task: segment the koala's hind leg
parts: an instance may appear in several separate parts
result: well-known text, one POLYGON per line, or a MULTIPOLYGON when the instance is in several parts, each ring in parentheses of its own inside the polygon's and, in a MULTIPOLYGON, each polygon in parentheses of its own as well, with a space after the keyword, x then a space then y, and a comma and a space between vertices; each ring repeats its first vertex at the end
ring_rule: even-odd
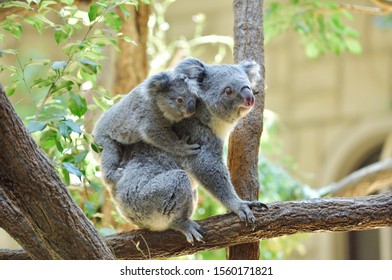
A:
MULTIPOLYGON (((119 182, 117 186, 117 200, 122 201, 122 212, 133 222, 140 227, 149 229, 153 231, 161 231, 171 229, 178 231, 184 234, 188 242, 193 244, 195 239, 199 241, 203 241, 203 228, 190 219, 195 208, 196 200, 196 193, 192 188, 190 180, 185 171, 178 169, 173 169, 162 172, 148 180, 140 180, 141 176, 130 176, 131 173, 127 167, 124 171, 124 176, 119 182)), ((141 169, 139 166, 139 172, 143 172, 144 165, 141 169)))

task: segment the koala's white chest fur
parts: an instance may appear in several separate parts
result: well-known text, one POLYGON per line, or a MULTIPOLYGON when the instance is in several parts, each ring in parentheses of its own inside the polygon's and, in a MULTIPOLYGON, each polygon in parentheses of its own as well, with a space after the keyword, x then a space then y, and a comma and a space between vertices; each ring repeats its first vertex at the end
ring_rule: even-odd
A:
POLYGON ((222 141, 224 141, 228 138, 229 134, 233 131, 237 123, 237 122, 232 123, 226 122, 218 118, 214 117, 213 117, 210 122, 210 126, 214 134, 219 137, 222 141))

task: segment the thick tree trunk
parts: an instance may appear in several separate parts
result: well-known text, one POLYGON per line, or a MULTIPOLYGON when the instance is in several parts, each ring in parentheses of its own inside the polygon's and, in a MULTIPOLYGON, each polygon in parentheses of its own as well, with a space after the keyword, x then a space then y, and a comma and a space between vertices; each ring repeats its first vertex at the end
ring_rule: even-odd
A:
MULTIPOLYGON (((262 9, 263 1, 244 0, 234 0, 234 59, 236 63, 245 60, 251 60, 255 61, 261 66, 262 72, 262 80, 255 91, 256 95, 256 103, 254 108, 248 116, 241 121, 230 137, 229 143, 228 166, 231 174, 231 178, 237 192, 241 198, 248 200, 257 200, 259 193, 258 168, 258 155, 260 139, 263 128, 263 124, 262 119, 264 107, 264 49, 263 26, 263 11, 262 9)), ((228 248, 227 253, 228 259, 259 259, 259 242, 255 242, 250 244, 245 244, 228 248)))
POLYGON ((40 259, 51 259, 52 257, 50 252, 45 248, 40 240, 36 235, 32 226, 29 221, 25 218, 16 206, 11 203, 7 198, 0 187, 0 227, 9 233, 18 243, 22 245, 24 249, 28 252, 35 252, 29 257, 40 259))
POLYGON ((113 90, 115 94, 123 94, 127 93, 143 81, 146 77, 148 73, 147 52, 146 43, 147 45, 148 26, 147 25, 151 6, 140 3, 138 10, 136 11, 134 6, 129 6, 128 9, 130 16, 127 20, 123 14, 124 13, 120 13, 122 20, 122 27, 121 32, 128 36, 135 41, 137 45, 131 44, 122 40, 119 41, 119 45, 120 51, 117 55, 115 69, 116 69, 113 90))
MULTIPOLYGON (((213 216, 198 223, 206 228, 205 243, 196 243, 194 247, 186 241, 182 234, 174 231, 156 232, 150 232, 146 230, 136 230, 107 237, 106 241, 118 259, 133 259, 166 258, 185 255, 203 251, 222 248, 236 244, 254 243, 261 239, 266 239, 298 233, 325 232, 355 231, 392 226, 392 192, 388 192, 381 195, 373 195, 365 197, 321 199, 317 199, 306 201, 300 201, 280 202, 269 204, 269 211, 255 212, 256 222, 256 227, 254 231, 244 226, 234 214, 227 214, 219 216, 213 216)), ((0 250, 0 259, 13 258, 19 258, 23 259, 28 256, 19 250, 0 250)))
POLYGON ((0 188, 1 200, 2 223, 13 236, 19 241, 21 246, 27 250, 32 258, 73 259, 112 259, 113 256, 109 248, 103 241, 91 223, 80 208, 76 205, 66 187, 57 174, 50 160, 41 152, 17 115, 1 87, 0 89, 0 144, 1 148, 0 159, 0 188), (17 234, 21 229, 14 219, 19 216, 23 216, 22 224, 22 230, 28 230, 23 238, 17 234), (39 242, 45 247, 47 251, 40 252, 36 250, 39 242))

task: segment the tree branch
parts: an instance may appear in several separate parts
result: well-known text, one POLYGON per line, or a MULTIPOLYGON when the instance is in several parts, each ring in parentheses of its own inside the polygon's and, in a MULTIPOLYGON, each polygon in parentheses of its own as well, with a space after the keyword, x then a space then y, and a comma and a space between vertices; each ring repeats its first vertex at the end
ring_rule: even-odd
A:
MULTIPOLYGON (((371 195, 366 197, 344 198, 317 199, 306 201, 297 201, 281 202, 269 204, 269 211, 255 212, 256 222, 256 227, 254 231, 242 224, 236 215, 230 214, 215 216, 198 222, 208 230, 205 236, 206 243, 197 243, 193 246, 189 244, 181 234, 174 231, 156 232, 150 232, 146 230, 136 230, 107 237, 106 240, 118 259, 166 258, 196 253, 201 251, 212 250, 229 246, 257 241, 261 239, 266 239, 298 233, 356 231, 392 226, 392 191, 379 195, 371 195)), ((18 251, 10 251, 5 252, 0 251, 0 259, 4 258, 14 252, 13 257, 27 258, 18 251)))
POLYGON ((0 227, 10 234, 27 252, 36 252, 31 256, 40 259, 51 259, 51 253, 45 248, 40 240, 36 235, 32 226, 28 220, 22 215, 20 211, 12 202, 8 200, 1 188, 0 189, 0 227))
MULTIPOLYGON (((11 103, 0 85, 0 146, 2 150, 0 154, 0 188, 2 196, 3 212, 12 211, 23 216, 25 220, 24 228, 30 233, 25 238, 19 240, 33 258, 44 258, 42 254, 33 250, 38 239, 47 250, 53 259, 112 259, 113 255, 92 224, 73 200, 66 187, 57 174, 52 164, 45 154, 39 149, 13 108, 11 103), (4 207, 8 204, 8 209, 4 207)), ((11 215, 4 215, 2 225, 11 226, 15 217, 11 215)), ((18 228, 18 223, 14 223, 14 229, 8 229, 12 235, 18 228)))
POLYGON ((350 11, 348 12, 359 14, 379 15, 387 15, 392 12, 392 9, 390 8, 388 9, 380 7, 372 7, 359 5, 353 4, 341 4, 340 7, 340 9, 350 11))
POLYGON ((356 171, 352 173, 338 182, 329 185, 321 189, 320 192, 321 196, 329 195, 341 197, 342 196, 349 196, 347 197, 363 195, 364 196, 373 193, 382 189, 386 187, 392 186, 392 158, 391 158, 367 166, 356 171))

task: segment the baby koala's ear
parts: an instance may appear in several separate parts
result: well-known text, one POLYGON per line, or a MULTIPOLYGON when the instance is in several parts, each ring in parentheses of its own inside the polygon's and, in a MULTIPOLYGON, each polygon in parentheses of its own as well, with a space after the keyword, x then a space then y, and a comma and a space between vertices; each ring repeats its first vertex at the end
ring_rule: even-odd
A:
POLYGON ((248 76, 252 88, 255 88, 257 84, 261 79, 260 70, 260 65, 253 61, 244 61, 240 63, 240 65, 246 73, 248 76))
POLYGON ((173 69, 174 75, 185 75, 188 79, 195 80, 200 83, 203 82, 204 79, 206 75, 206 68, 205 64, 201 61, 197 59, 190 57, 185 59, 178 63, 176 67, 173 69))
POLYGON ((147 91, 151 93, 152 94, 156 94, 164 92, 167 92, 170 88, 170 77, 168 73, 166 72, 162 72, 152 76, 147 79, 146 84, 147 91))

